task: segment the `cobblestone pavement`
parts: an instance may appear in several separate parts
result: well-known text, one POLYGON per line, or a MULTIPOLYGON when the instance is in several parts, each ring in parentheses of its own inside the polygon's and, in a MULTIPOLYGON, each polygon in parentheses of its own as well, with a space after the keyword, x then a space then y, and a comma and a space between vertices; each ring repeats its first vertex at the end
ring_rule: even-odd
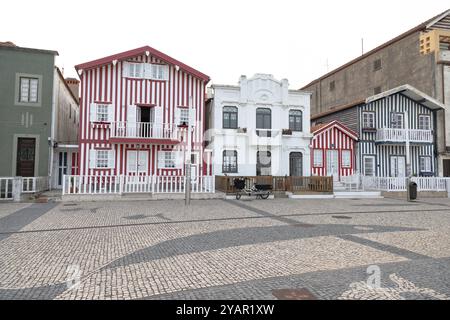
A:
POLYGON ((183 201, 151 201, 26 204, 0 203, 0 299, 275 299, 280 296, 279 292, 291 292, 284 298, 298 298, 297 292, 308 292, 317 299, 449 299, 450 292, 450 199, 434 199, 412 203, 390 199, 330 200, 300 200, 277 199, 265 201, 235 201, 213 200, 193 201, 191 207, 185 207, 183 201))

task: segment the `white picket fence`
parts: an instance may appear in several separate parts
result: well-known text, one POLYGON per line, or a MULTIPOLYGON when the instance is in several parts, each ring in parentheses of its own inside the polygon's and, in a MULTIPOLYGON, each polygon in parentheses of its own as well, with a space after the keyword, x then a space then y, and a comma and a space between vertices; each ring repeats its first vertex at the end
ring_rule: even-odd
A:
MULTIPOLYGON (((389 177, 370 177, 357 174, 355 175, 341 178, 342 182, 348 190, 372 190, 392 192, 399 191, 407 191, 407 178, 389 177)), ((444 192, 446 191, 450 193, 450 178, 432 177, 412 177, 410 181, 417 183, 418 191, 429 191, 444 192)))
MULTIPOLYGON (((63 181, 63 195, 85 195, 108 194, 146 193, 184 193, 186 186, 186 178, 183 176, 127 176, 123 175, 115 176, 79 176, 65 175, 63 181)), ((213 176, 201 176, 191 179, 191 193, 215 193, 215 180, 213 176)))

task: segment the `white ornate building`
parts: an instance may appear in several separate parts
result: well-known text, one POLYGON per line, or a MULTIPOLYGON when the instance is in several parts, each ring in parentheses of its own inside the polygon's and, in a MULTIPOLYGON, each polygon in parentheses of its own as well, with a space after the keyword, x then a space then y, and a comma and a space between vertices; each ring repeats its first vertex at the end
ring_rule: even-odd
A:
POLYGON ((310 176, 310 155, 309 146, 312 136, 310 132, 310 93, 296 90, 289 90, 288 80, 284 79, 280 81, 276 80, 272 75, 264 74, 257 74, 248 80, 246 76, 241 76, 238 86, 220 85, 212 85, 210 92, 210 99, 207 108, 208 113, 206 139, 210 141, 207 149, 213 150, 213 175, 248 176, 270 175, 275 176, 310 176))

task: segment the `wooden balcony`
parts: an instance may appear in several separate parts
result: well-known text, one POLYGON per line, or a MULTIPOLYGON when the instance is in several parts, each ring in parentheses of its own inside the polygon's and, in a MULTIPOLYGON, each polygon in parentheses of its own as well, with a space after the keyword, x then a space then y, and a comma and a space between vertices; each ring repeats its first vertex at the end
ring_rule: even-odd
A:
POLYGON ((118 121, 116 122, 112 122, 110 128, 110 142, 115 143, 151 143, 172 144, 176 144, 180 143, 183 132, 187 129, 173 124, 159 124, 144 122, 134 122, 118 121))
POLYGON ((432 130, 428 130, 408 129, 410 130, 402 129, 383 128, 377 130, 376 137, 376 143, 388 143, 386 144, 392 143, 396 144, 397 143, 406 143, 407 138, 409 138, 410 143, 433 143, 433 134, 432 130))

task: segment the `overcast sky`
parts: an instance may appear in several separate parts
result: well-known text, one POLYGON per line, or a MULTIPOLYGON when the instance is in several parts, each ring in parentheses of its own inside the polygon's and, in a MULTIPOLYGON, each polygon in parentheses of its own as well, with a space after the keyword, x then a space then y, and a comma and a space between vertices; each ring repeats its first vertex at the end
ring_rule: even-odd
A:
POLYGON ((299 88, 327 71, 337 67, 361 54, 361 38, 364 38, 365 52, 436 15, 450 8, 446 0, 380 0, 376 1, 344 0, 337 1, 327 0, 302 1, 284 0, 260 1, 238 0, 162 0, 155 1, 149 0, 104 1, 88 0, 66 1, 42 0, 38 1, 22 0, 6 1, 2 3, 0 26, 0 41, 14 41, 18 46, 57 50, 60 55, 57 59, 57 65, 64 68, 66 76, 75 76, 74 65, 145 45, 151 46, 209 75, 213 83, 236 84, 240 75, 245 74, 251 76, 255 73, 271 73, 278 79, 288 78, 292 88, 299 88))

